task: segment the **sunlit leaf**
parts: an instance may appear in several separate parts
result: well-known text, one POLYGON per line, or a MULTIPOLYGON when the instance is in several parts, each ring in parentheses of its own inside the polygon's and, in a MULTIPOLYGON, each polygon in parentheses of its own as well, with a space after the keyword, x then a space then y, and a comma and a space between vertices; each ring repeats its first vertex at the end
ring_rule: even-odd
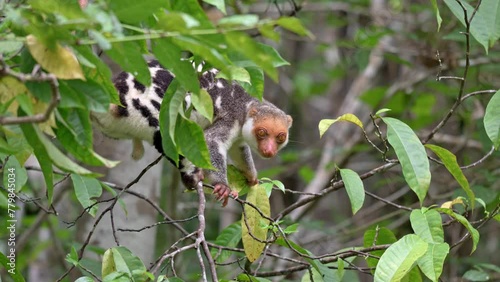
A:
POLYGON ((429 243, 428 248, 426 252, 423 256, 419 258, 417 262, 420 269, 428 278, 435 282, 439 281, 439 277, 441 276, 443 269, 443 265, 447 256, 449 252, 449 245, 446 243, 439 243, 435 244, 433 243, 429 243))
POLYGON ((405 236, 390 246, 382 256, 377 266, 374 276, 374 282, 381 282, 400 281, 414 266, 419 258, 423 256, 428 248, 428 244, 417 236, 418 235, 410 234, 405 236))
POLYGON ((55 48, 51 49, 46 46, 33 35, 28 35, 26 38, 26 43, 31 54, 36 61, 45 69, 60 79, 78 79, 85 80, 81 67, 72 51, 58 44, 55 45, 55 48))
MULTIPOLYGON (((261 223, 268 224, 269 222, 260 215, 260 213, 251 206, 245 205, 241 220, 242 234, 242 239, 246 257, 251 262, 255 261, 261 254, 265 246, 265 244, 253 238, 254 237, 262 241, 266 240, 267 236, 267 229, 262 228, 261 223)), ((263 214, 270 217, 270 207, 269 200, 264 189, 259 184, 251 188, 247 196, 246 201, 251 203, 260 209, 263 214)))
POLYGON ((219 20, 218 25, 221 26, 239 26, 252 27, 256 26, 259 20, 259 19, 258 15, 252 14, 246 14, 242 15, 234 15, 226 17, 223 18, 219 20))
POLYGON ((348 114, 341 115, 341 116, 335 119, 325 119, 321 120, 318 126, 319 128, 320 137, 322 137, 326 131, 327 131, 330 126, 338 121, 345 121, 350 122, 357 125, 358 126, 362 129, 363 129, 363 125, 359 118, 353 114, 348 113, 348 114))

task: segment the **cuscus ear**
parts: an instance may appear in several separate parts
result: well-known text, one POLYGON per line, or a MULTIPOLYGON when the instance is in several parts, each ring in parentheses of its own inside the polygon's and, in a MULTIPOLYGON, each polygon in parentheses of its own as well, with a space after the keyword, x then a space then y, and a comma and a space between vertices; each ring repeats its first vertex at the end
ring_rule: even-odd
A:
POLYGON ((293 120, 291 116, 289 115, 287 115, 287 120, 289 129, 292 125, 293 121, 293 120))
POLYGON ((249 117, 254 117, 256 116, 258 112, 257 107, 253 106, 249 109, 248 114, 249 117))

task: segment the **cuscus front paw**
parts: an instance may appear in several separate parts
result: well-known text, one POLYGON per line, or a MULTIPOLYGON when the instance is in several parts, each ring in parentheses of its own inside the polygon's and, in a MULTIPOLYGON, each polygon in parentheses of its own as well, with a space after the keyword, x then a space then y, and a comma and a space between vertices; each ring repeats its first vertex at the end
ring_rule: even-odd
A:
POLYGON ((227 185, 222 183, 218 183, 214 185, 213 195, 214 194, 217 200, 218 201, 222 201, 222 206, 224 207, 228 204, 228 199, 231 195, 231 197, 236 199, 238 196, 238 192, 236 191, 232 191, 231 188, 227 185))

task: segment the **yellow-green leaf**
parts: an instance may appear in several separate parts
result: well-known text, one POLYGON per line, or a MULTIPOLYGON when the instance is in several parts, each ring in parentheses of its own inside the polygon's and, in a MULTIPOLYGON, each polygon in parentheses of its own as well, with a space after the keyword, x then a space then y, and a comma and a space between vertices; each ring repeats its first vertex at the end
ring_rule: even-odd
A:
POLYGON ((360 127, 362 129, 363 129, 363 125, 359 118, 353 114, 347 113, 335 119, 325 119, 321 120, 318 127, 319 127, 320 137, 321 138, 328 128, 334 123, 338 121, 345 121, 353 123, 360 127))
POLYGON ((68 49, 56 43, 55 48, 49 48, 46 46, 33 35, 28 35, 26 43, 30 52, 35 60, 45 69, 60 79, 78 79, 85 80, 85 78, 80 65, 75 55, 68 49))
POLYGON ((471 208, 474 209, 475 201, 475 195, 469 185, 468 181, 457 162, 456 157, 453 153, 441 147, 434 145, 430 144, 426 144, 425 147, 431 150, 440 158, 444 165, 451 174, 460 185, 467 195, 470 201, 471 208))
POLYGON ((441 206, 441 208, 444 208, 451 209, 453 205, 457 204, 461 204, 464 205, 464 202, 462 198, 460 197, 455 199, 454 199, 451 201, 444 202, 441 206))
MULTIPOLYGON (((267 236, 267 230, 261 226, 269 224, 268 220, 264 219, 258 211, 249 205, 245 205, 241 221, 242 229, 242 240, 245 252, 245 254, 250 262, 255 261, 261 254, 265 246, 263 242, 257 241, 254 237, 262 241, 266 240, 267 236)), ((246 201, 256 206, 265 216, 270 216, 270 204, 264 188, 259 185, 257 185, 251 188, 247 196, 246 201)))

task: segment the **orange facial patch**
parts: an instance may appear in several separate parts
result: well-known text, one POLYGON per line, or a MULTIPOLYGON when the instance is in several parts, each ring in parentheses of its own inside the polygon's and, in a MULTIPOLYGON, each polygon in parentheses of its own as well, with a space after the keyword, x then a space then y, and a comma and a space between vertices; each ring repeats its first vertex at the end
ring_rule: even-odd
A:
POLYGON ((259 153, 262 157, 269 158, 275 156, 279 150, 279 146, 285 142, 287 137, 288 131, 288 121, 280 119, 274 118, 262 118, 254 121, 254 135, 257 140, 259 153))

